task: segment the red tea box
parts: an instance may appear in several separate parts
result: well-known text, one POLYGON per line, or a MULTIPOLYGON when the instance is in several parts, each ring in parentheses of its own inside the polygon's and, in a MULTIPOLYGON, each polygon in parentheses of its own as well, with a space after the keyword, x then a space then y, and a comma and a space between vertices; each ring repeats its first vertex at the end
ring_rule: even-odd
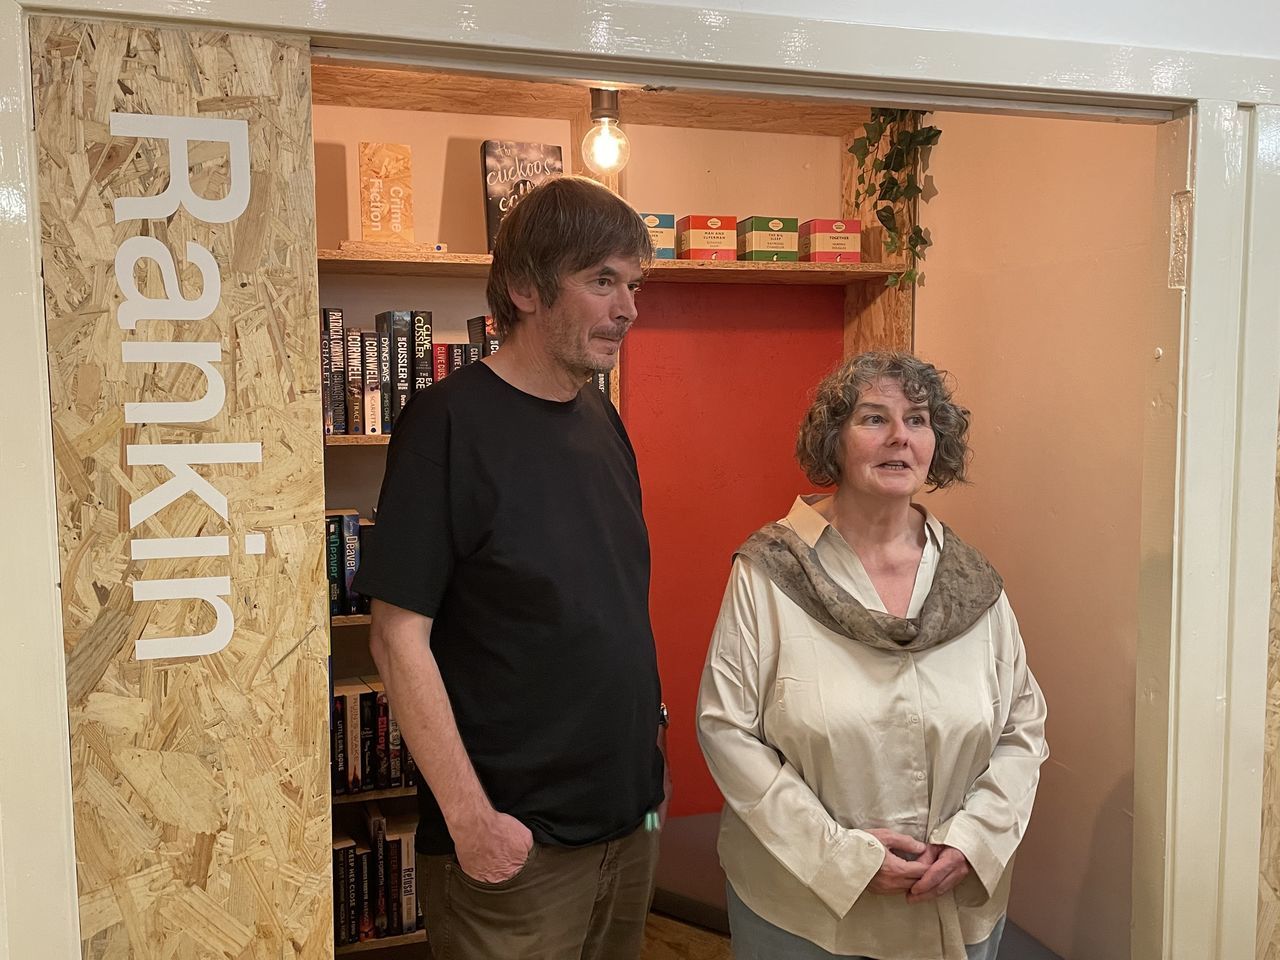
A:
POLYGON ((860 221, 856 219, 810 219, 799 226, 799 260, 807 262, 833 262, 858 263, 861 259, 860 221))
POLYGON ((687 215, 677 222, 677 258, 699 260, 736 260, 737 249, 736 218, 731 216, 687 215))

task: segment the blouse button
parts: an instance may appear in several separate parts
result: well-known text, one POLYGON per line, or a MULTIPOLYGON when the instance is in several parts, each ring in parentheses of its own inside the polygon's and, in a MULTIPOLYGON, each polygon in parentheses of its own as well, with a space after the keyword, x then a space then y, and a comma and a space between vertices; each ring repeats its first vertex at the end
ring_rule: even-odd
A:
POLYGON ((920 717, 916 715, 911 715, 909 721, 911 725, 916 725, 920 723, 920 717))
POLYGON ((918 771, 915 774, 915 779, 918 781, 922 781, 926 778, 924 772, 918 771))

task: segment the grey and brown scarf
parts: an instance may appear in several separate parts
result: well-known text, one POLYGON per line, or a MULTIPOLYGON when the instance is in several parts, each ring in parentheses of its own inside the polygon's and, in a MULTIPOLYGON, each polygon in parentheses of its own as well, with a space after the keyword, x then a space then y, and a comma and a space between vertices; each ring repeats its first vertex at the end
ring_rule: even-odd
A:
POLYGON ((839 635, 885 650, 918 651, 946 642, 968 631, 998 599, 1003 589, 1003 580, 978 550, 965 543, 945 526, 942 550, 932 586, 918 618, 906 619, 868 609, 834 581, 819 562, 815 551, 796 532, 781 523, 770 523, 756 532, 734 553, 753 561, 786 596, 816 621, 839 635))

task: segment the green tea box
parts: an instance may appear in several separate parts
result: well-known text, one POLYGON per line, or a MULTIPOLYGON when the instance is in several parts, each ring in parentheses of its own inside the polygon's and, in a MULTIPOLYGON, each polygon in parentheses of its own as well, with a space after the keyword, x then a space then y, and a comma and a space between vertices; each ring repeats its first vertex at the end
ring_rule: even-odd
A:
POLYGON ((799 260, 798 243, 798 219, 756 216, 739 219, 737 226, 737 259, 752 261, 795 261, 799 260))

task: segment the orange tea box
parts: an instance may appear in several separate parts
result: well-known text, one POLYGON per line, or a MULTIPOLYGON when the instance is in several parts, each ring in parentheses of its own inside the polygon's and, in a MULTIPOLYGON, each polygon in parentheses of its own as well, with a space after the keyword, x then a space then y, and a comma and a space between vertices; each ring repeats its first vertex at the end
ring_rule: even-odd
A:
POLYGON ((677 224, 677 258, 682 259, 707 260, 736 260, 737 251, 736 218, 729 216, 710 216, 688 215, 680 219, 677 224))

